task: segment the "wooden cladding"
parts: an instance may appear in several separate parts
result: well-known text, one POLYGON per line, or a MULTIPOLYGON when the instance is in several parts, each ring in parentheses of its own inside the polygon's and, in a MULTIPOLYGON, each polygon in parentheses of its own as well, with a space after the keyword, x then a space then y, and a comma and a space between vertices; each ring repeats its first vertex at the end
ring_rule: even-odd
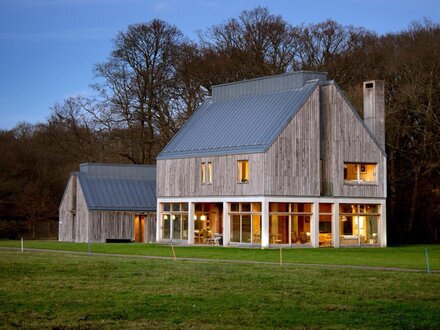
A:
POLYGON ((319 196, 319 163, 316 159, 319 152, 319 89, 316 89, 266 153, 257 153, 204 157, 158 160, 157 165, 157 197, 238 196, 265 195, 298 195, 319 196), (209 162, 213 163, 213 185, 202 185, 200 164, 209 162), (239 163, 247 160, 247 165, 240 168, 239 163))
POLYGON ((347 100, 335 84, 318 87, 288 124, 266 152, 245 154, 160 160, 157 163, 157 197, 242 196, 327 196, 350 197, 385 197, 385 157, 363 122, 351 107, 347 100), (344 179, 344 163, 375 164, 375 184, 345 184, 344 179), (202 184, 200 164, 212 162, 213 184, 202 184), (239 162, 244 160, 248 161, 248 181, 241 181, 239 162))

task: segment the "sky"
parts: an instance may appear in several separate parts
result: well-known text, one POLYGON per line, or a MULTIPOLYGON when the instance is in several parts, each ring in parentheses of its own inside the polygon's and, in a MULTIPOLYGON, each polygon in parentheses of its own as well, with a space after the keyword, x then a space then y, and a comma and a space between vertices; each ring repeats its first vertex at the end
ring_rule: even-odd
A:
POLYGON ((95 64, 106 60, 112 49, 112 41, 119 31, 125 31, 130 24, 145 22, 158 18, 176 26, 190 39, 197 41, 197 33, 239 15, 244 10, 250 10, 258 6, 267 7, 272 14, 281 15, 284 20, 293 25, 318 23, 328 19, 332 19, 343 25, 361 26, 381 34, 404 30, 414 21, 419 21, 427 18, 436 23, 440 23, 440 0, 260 0, 57 0, 0 0, 0 129, 6 130, 11 129, 21 122, 37 123, 46 121, 51 113, 51 106, 71 96, 93 94, 89 84, 95 83, 93 69, 95 64))

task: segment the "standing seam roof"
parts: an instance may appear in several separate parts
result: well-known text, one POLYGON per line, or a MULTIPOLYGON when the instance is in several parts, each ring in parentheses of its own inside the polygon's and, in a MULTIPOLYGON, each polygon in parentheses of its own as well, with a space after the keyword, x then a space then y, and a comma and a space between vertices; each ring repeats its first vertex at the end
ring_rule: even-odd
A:
POLYGON ((318 84, 317 79, 306 83, 303 88, 264 93, 255 95, 245 95, 231 99, 217 100, 208 99, 202 105, 190 118, 159 155, 156 159, 167 159, 245 153, 263 152, 269 148, 277 137, 310 96, 318 84))
POLYGON ((89 176, 81 172, 77 172, 77 177, 82 188, 87 205, 90 210, 150 211, 156 211, 156 181, 148 179, 103 177, 93 176, 89 176))

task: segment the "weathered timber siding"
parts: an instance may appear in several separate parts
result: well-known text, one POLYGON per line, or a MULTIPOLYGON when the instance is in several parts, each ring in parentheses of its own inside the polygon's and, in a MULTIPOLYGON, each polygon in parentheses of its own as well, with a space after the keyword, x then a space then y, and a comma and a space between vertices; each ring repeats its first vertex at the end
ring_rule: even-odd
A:
POLYGON ((76 212, 73 223, 73 236, 72 241, 77 242, 88 242, 88 221, 89 213, 87 204, 80 184, 77 184, 76 212))
MULTIPOLYGON (((134 241, 134 221, 135 217, 138 213, 137 212, 117 211, 90 211, 89 215, 90 227, 90 238, 91 242, 106 242, 107 239, 126 239, 134 241)), ((145 241, 152 241, 151 238, 155 233, 155 226, 151 223, 155 223, 155 213, 149 213, 145 215, 144 237, 145 241), (153 230, 153 233, 149 232, 153 230)))
POLYGON ((157 197, 164 197, 233 196, 275 195, 319 196, 320 183, 319 168, 319 89, 317 89, 293 118, 266 153, 261 153, 175 159, 157 160, 157 197), (248 183, 237 183, 237 160, 249 160, 250 179, 248 183), (201 184, 201 162, 213 162, 213 184, 201 184))
POLYGON ((322 195, 328 196, 347 197, 386 197, 384 181, 387 179, 384 176, 385 157, 363 124, 355 114, 345 98, 334 84, 321 86, 321 113, 323 126, 322 129, 322 143, 321 156, 323 160, 322 167, 322 195), (352 185, 344 184, 344 162, 377 163, 377 184, 371 185, 352 185))
POLYGON ((319 152, 319 88, 317 88, 264 155, 265 159, 265 195, 280 196, 320 196, 320 175, 319 152))
POLYGON ((60 203, 59 216, 60 220, 59 225, 59 241, 83 242, 87 242, 87 234, 88 208, 80 185, 75 174, 73 174, 69 179, 61 204, 60 203))
POLYGON ((229 196, 243 196, 262 195, 264 191, 264 154, 258 153, 256 154, 249 154, 205 157, 161 160, 157 160, 157 197, 166 197, 229 196), (213 184, 201 184, 201 162, 213 162, 213 184), (237 183, 238 179, 238 160, 249 160, 249 176, 250 178, 248 183, 237 183))
POLYGON ((59 228, 58 235, 59 241, 72 241, 72 227, 74 215, 75 214, 71 211, 76 209, 76 192, 77 178, 75 175, 71 175, 68 181, 61 203, 59 209, 59 228))

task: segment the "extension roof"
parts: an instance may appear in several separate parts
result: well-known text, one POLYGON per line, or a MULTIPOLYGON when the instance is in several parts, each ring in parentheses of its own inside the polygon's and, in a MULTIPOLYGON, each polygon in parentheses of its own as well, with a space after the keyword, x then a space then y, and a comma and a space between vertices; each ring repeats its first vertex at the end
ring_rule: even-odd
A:
POLYGON ((156 170, 155 166, 141 165, 99 164, 80 164, 80 172, 76 173, 84 195, 89 210, 126 211, 156 211, 156 185, 155 176, 156 170))
POLYGON ((158 156, 157 160, 166 159, 264 152, 269 148, 313 92, 319 83, 326 80, 326 74, 313 72, 296 72, 294 73, 261 78, 221 85, 213 86, 212 97, 207 99, 193 114, 158 156))

